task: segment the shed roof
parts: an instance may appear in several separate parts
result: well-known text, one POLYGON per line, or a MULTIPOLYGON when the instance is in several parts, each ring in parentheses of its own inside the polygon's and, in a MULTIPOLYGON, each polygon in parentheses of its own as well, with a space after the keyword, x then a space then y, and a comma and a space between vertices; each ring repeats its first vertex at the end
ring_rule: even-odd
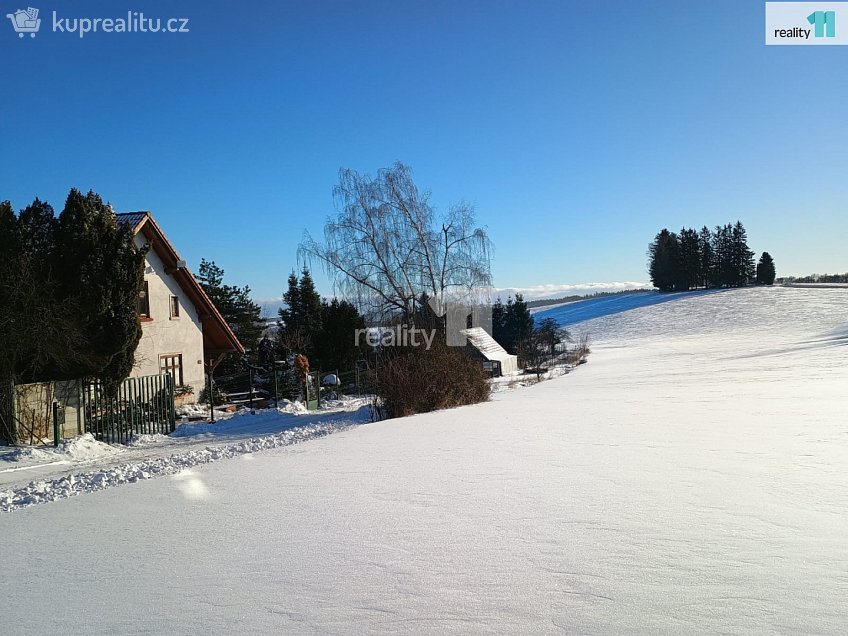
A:
POLYGON ((468 339, 468 343, 483 355, 487 360, 503 362, 516 356, 508 353, 487 331, 480 327, 474 327, 462 330, 462 332, 468 339))

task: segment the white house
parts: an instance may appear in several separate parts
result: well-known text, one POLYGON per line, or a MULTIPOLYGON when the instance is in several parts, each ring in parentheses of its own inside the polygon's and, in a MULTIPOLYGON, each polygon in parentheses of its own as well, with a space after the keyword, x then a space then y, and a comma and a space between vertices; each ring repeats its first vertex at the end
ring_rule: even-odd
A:
POLYGON ((227 353, 244 353, 244 348, 230 327, 196 280, 149 212, 117 213, 118 221, 132 226, 137 247, 149 246, 145 264, 144 286, 140 293, 138 305, 143 334, 135 355, 135 366, 131 375, 137 377, 170 372, 176 386, 192 387, 193 393, 184 402, 196 401, 204 385, 205 364, 215 365, 227 353))

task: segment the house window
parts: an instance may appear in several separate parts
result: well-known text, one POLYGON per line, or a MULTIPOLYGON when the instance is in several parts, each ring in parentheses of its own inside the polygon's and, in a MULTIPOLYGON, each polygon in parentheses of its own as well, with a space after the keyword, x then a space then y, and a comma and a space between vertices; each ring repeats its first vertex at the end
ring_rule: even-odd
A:
POLYGON ((172 376, 175 386, 181 386, 183 382, 182 354, 169 354, 160 356, 160 372, 169 374, 172 376))
POLYGON ((178 297, 175 294, 170 297, 170 319, 179 318, 180 314, 180 306, 178 297))
POLYGON ((138 315, 143 318, 150 318, 150 313, 149 290, 148 281, 145 280, 139 293, 138 302, 138 315))

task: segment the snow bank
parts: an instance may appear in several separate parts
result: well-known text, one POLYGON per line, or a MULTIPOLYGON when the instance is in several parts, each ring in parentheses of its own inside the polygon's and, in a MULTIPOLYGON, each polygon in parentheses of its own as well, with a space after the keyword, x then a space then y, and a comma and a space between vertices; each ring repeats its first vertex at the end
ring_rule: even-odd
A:
MULTIPOLYGON (((231 444, 216 446, 174 454, 166 457, 119 465, 108 469, 71 475, 50 481, 36 481, 23 489, 0 491, 0 511, 5 512, 76 495, 101 490, 111 486, 135 482, 162 475, 174 474, 194 466, 259 451, 285 446, 320 437, 355 426, 355 422, 314 424, 287 430, 279 434, 254 438, 231 444)), ((76 444, 74 452, 83 452, 90 458, 93 452, 91 444, 76 444)))
POLYGON ((88 461, 118 455, 124 451, 121 448, 101 442, 95 439, 93 435, 88 432, 83 435, 62 441, 56 449, 56 453, 62 455, 66 455, 71 459, 79 461, 88 461))
POLYGON ((122 448, 103 443, 95 439, 92 434, 87 433, 76 437, 64 440, 56 447, 45 446, 37 447, 17 447, 3 453, 0 459, 9 464, 21 468, 50 463, 68 462, 85 463, 117 456, 123 452, 122 448))
MULTIPOLYGON (((281 400, 280 404, 278 405, 277 410, 283 413, 298 415, 308 414, 308 409, 303 403, 296 401, 281 400)), ((344 402, 338 402, 335 406, 336 408, 340 408, 344 406, 344 402)))

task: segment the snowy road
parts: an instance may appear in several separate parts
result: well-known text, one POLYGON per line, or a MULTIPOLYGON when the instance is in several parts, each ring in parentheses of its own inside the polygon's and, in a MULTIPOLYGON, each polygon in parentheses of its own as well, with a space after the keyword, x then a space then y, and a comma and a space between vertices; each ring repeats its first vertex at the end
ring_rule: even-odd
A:
POLYGON ((129 446, 101 443, 88 434, 63 441, 59 447, 7 447, 0 449, 0 513, 163 475, 176 473, 183 469, 252 452, 289 445, 334 433, 372 420, 368 398, 345 397, 341 400, 331 401, 315 412, 289 406, 257 411, 253 414, 244 410, 214 422, 181 423, 171 435, 144 435, 134 438, 129 446))
POLYGON ((496 394, 491 403, 358 427, 312 441, 209 464, 182 473, 1 514, 0 590, 4 603, 4 633, 305 633, 844 633, 848 618, 848 297, 843 290, 775 289, 731 291, 686 298, 599 318, 572 328, 592 332, 595 342, 589 364, 564 377, 521 390, 496 394))

